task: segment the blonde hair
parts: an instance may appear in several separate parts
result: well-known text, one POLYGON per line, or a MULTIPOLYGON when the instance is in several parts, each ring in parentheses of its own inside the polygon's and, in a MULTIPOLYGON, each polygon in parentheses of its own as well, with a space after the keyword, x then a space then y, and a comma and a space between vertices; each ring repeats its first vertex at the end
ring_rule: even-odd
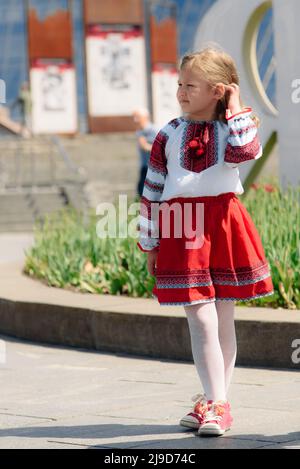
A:
MULTIPOLYGON (((180 59, 179 66, 179 71, 187 67, 199 72, 200 77, 208 82, 209 86, 214 86, 218 83, 221 82, 227 85, 234 83, 239 84, 239 78, 236 65, 232 57, 227 53, 218 45, 212 45, 204 48, 196 52, 188 52, 180 59)), ((227 120, 225 116, 226 108, 226 100, 225 95, 218 101, 215 110, 215 120, 219 120, 227 123, 227 120)), ((260 118, 252 113, 251 117, 257 127, 260 125, 260 118)), ((243 103, 241 96, 240 97, 240 105, 242 109, 246 107, 243 103)))

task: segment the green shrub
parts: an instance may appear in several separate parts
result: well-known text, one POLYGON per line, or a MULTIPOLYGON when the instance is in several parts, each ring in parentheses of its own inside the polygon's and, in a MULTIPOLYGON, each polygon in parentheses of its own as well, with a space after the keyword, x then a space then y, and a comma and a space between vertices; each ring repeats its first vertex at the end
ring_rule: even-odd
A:
POLYGON ((70 288, 77 291, 96 293, 106 293, 116 295, 125 294, 134 297, 147 297, 154 285, 154 278, 148 274, 145 263, 145 258, 136 245, 137 239, 129 238, 99 238, 96 233, 97 215, 92 211, 86 216, 71 209, 64 209, 47 216, 43 223, 38 222, 34 231, 34 245, 26 254, 24 272, 33 277, 43 280, 47 285, 64 288, 70 288))

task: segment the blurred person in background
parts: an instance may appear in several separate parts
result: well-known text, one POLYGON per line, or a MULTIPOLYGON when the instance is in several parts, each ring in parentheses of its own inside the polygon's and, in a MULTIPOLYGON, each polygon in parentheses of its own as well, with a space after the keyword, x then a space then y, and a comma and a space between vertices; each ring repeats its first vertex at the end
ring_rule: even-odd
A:
POLYGON ((31 135, 31 114, 32 104, 30 87, 28 82, 24 81, 21 85, 18 97, 15 100, 10 107, 10 111, 12 111, 14 107, 18 106, 21 116, 23 129, 31 135))
POLYGON ((158 126, 151 122, 149 110, 146 108, 138 108, 133 111, 133 118, 136 128, 136 134, 138 141, 138 146, 140 166, 139 180, 137 186, 137 194, 141 197, 148 166, 152 145, 159 130, 158 126))

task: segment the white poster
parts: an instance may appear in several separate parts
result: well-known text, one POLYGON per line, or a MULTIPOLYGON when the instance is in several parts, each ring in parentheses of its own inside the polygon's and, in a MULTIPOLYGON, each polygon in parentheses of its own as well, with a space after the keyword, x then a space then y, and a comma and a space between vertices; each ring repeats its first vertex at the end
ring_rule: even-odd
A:
POLYGON ((76 93, 75 70, 73 65, 68 63, 49 63, 49 61, 37 60, 31 65, 30 74, 32 105, 32 130, 34 134, 43 133, 75 133, 77 129, 77 118, 76 93))
POLYGON ((153 109, 154 123, 161 127, 165 125, 168 121, 180 116, 182 112, 176 96, 178 84, 177 85, 178 77, 178 73, 175 66, 164 64, 156 64, 153 69, 152 74, 152 83, 153 109))
POLYGON ((109 30, 105 30, 99 25, 93 25, 88 28, 86 42, 87 81, 89 113, 91 117, 130 115, 136 107, 147 106, 147 97, 146 74, 145 51, 144 38, 140 28, 128 27, 125 31, 109 30))

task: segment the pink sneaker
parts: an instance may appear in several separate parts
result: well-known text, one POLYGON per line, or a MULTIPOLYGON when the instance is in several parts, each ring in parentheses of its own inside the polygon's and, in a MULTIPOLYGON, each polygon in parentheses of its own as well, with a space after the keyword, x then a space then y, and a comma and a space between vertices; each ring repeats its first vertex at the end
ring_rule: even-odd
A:
POLYGON ((224 400, 214 401, 208 401, 208 410, 203 421, 198 430, 198 434, 203 435, 209 435, 216 436, 223 435, 226 431, 230 430, 233 419, 230 413, 231 408, 229 402, 224 400))
POLYGON ((199 429, 200 426, 203 421, 205 413, 207 410, 207 400, 205 394, 197 394, 192 397, 192 401, 195 402, 194 406, 192 411, 190 412, 180 420, 180 425, 186 427, 195 429, 199 429))

